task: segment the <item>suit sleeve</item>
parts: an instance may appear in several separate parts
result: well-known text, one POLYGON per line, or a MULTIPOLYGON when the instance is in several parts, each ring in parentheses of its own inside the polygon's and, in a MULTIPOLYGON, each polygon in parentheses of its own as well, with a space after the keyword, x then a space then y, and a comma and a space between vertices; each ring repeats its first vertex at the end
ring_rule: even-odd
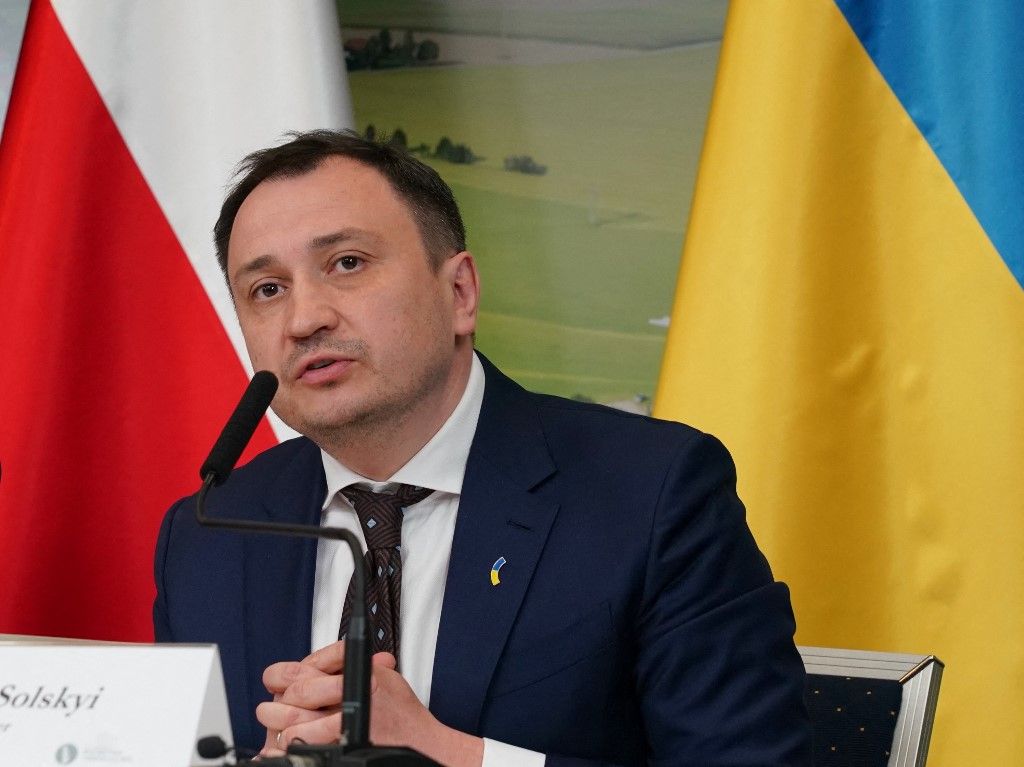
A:
MULTIPOLYGON (((775 581, 746 524, 744 508, 736 493, 736 473, 731 457, 719 441, 706 435, 698 435, 683 444, 664 483, 653 519, 647 569, 637 631, 636 682, 649 749, 648 765, 715 764, 797 765, 810 764, 810 730, 803 699, 805 672, 793 640, 795 625, 787 587, 775 581)), ((567 767, 568 763, 549 760, 549 766, 567 767)))
POLYGON ((170 625, 167 601, 167 595, 164 582, 164 572, 174 518, 184 502, 180 500, 168 512, 163 519, 158 536, 154 560, 154 577, 156 588, 156 595, 153 607, 153 618, 155 642, 171 642, 175 641, 170 625))
MULTIPOLYGON (((697 434, 681 445, 661 488, 651 526, 643 594, 636 622, 635 684, 647 742, 647 764, 653 767, 689 765, 809 765, 811 761, 810 727, 803 700, 805 671, 793 641, 795 623, 786 585, 776 583, 746 524, 744 508, 737 495, 735 467, 726 449, 713 437, 697 434)), ((546 767, 617 767, 609 762, 547 754, 546 767)))

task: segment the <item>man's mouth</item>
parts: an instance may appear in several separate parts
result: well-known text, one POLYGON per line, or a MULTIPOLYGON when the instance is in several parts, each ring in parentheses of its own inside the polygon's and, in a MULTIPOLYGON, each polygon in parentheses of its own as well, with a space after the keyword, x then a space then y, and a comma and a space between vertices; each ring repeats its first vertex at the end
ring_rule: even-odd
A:
POLYGON ((344 373, 353 362, 351 358, 319 355, 298 366, 297 380, 307 383, 320 383, 332 380, 344 373))

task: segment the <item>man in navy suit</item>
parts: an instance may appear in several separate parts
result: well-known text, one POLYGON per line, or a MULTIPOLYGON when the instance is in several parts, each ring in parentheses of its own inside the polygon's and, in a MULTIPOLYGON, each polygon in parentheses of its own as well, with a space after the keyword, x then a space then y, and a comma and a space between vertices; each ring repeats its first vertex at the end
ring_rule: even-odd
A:
MULTIPOLYGON (((564 765, 801 764, 809 762, 809 731, 803 706, 803 667, 793 644, 794 625, 787 589, 773 578, 746 525, 731 460, 720 442, 687 427, 524 391, 472 350, 480 285, 453 197, 436 173, 401 151, 322 130, 250 156, 223 209, 214 234, 254 369, 271 369, 281 381, 274 412, 304 436, 266 451, 209 496, 209 515, 348 526, 371 541, 377 521, 358 510, 359 493, 417 493, 400 518, 399 578, 383 588, 401 588, 393 649, 374 656, 371 740, 376 743, 408 745, 448 765, 564 765)), ((353 564, 325 543, 207 531, 194 523, 194 499, 183 499, 167 513, 157 545, 154 620, 160 640, 219 643, 237 744, 274 753, 295 738, 324 743, 337 738, 343 661, 344 597, 353 564)))

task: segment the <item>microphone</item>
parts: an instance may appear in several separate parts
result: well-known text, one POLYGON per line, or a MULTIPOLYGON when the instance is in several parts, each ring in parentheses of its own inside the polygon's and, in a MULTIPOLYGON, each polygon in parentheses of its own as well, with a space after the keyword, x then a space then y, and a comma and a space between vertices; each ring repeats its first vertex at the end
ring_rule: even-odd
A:
POLYGON ((258 371, 253 377, 235 409, 200 469, 200 478, 206 480, 208 476, 213 475, 213 485, 219 486, 227 479, 252 436, 260 421, 275 395, 278 387, 278 380, 274 374, 268 371, 258 371))
POLYGON ((352 611, 346 639, 345 668, 343 679, 340 746, 324 746, 296 743, 289 745, 288 756, 257 761, 253 764, 299 767, 339 767, 343 765, 418 766, 437 765, 434 761, 408 749, 371 747, 369 739, 371 651, 366 603, 365 566, 360 542, 350 531, 340 528, 210 517, 205 512, 206 497, 212 487, 221 485, 227 479, 273 398, 279 385, 276 377, 268 371, 259 371, 253 378, 200 470, 202 485, 196 500, 195 516, 198 523, 206 527, 298 537, 321 538, 344 541, 350 548, 354 562, 352 611))
POLYGON ((232 750, 220 736, 214 735, 201 737, 197 742, 196 747, 198 755, 204 759, 213 759, 225 756, 232 750))
POLYGON ((210 735, 199 738, 196 744, 196 751, 200 757, 207 760, 214 759, 226 756, 230 753, 234 752, 236 757, 249 758, 256 756, 258 753, 249 749, 236 748, 229 746, 219 735, 210 735))

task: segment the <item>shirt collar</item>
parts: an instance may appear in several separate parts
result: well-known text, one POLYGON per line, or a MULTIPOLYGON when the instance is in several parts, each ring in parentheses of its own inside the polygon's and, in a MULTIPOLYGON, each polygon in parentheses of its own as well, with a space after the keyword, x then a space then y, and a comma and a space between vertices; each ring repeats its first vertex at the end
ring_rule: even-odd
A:
POLYGON ((345 466, 321 449, 321 455, 328 489, 321 509, 326 509, 338 491, 350 485, 360 483, 369 484, 378 492, 385 485, 398 483, 430 488, 438 491, 460 495, 470 448, 475 434, 484 394, 485 377, 482 365, 474 352, 468 380, 461 399, 447 420, 428 442, 403 466, 384 482, 370 480, 345 466))

